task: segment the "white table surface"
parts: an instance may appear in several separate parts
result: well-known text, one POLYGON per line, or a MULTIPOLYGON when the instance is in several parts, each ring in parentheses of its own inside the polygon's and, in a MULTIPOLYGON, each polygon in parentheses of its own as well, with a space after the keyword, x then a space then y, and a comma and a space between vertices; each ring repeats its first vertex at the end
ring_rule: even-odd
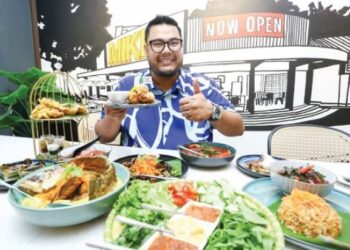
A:
MULTIPOLYGON (((103 241, 104 223, 106 219, 106 215, 89 222, 79 225, 62 228, 49 228, 36 226, 23 221, 16 213, 7 200, 7 192, 0 192, 0 249, 26 250, 30 249, 34 250, 47 249, 53 250, 58 249, 93 249, 85 245, 85 241, 103 241)), ((0 164, 13 162, 34 157, 33 142, 31 138, 27 138, 6 136, 0 136, 0 164)), ((240 172, 235 166, 235 161, 233 161, 230 166, 214 170, 195 168, 190 167, 187 174, 186 179, 194 179, 209 180, 226 178, 235 188, 240 189, 247 183, 254 179, 240 172)), ((112 161, 126 155, 149 152, 148 150, 136 148, 114 146, 109 157, 112 161)), ((349 172, 350 168, 349 164, 333 163, 325 163, 319 162, 319 165, 330 169, 344 173, 349 172)), ((167 150, 158 150, 155 152, 178 156, 177 151, 167 150)), ((336 184, 336 188, 345 192, 350 193, 350 187, 336 184)), ((286 249, 300 249, 296 246, 286 243, 286 249)), ((254 152, 252 149, 251 154, 267 153, 265 152, 254 152)), ((239 157, 238 153, 235 159, 239 157)))

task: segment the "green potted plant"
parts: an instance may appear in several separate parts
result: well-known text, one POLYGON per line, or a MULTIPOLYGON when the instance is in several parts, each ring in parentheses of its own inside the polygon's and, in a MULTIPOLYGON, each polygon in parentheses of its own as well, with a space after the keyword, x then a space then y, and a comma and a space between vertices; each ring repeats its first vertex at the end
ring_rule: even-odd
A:
POLYGON ((30 118, 30 106, 29 99, 30 93, 35 83, 43 76, 48 73, 34 67, 22 72, 12 72, 0 70, 0 77, 8 78, 7 79, 19 87, 15 90, 8 93, 0 93, 0 106, 2 111, 4 111, 0 113, 0 129, 10 128, 14 135, 20 136, 31 137, 31 130, 29 116, 30 118))

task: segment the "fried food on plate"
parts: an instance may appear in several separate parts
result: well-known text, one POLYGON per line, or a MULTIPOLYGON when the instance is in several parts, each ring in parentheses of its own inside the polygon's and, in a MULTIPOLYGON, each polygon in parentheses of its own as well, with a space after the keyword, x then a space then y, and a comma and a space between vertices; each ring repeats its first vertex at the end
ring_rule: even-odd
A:
POLYGON ((86 114, 87 112, 87 107, 83 105, 78 104, 74 104, 68 103, 62 104, 56 101, 49 98, 43 98, 39 100, 39 104, 34 108, 31 114, 31 118, 36 119, 42 119, 59 118, 65 115, 71 116, 74 115, 79 115, 86 114))
POLYGON ((154 102, 155 101, 155 97, 153 93, 149 91, 146 85, 135 85, 131 90, 127 99, 128 103, 133 104, 149 104, 154 102))

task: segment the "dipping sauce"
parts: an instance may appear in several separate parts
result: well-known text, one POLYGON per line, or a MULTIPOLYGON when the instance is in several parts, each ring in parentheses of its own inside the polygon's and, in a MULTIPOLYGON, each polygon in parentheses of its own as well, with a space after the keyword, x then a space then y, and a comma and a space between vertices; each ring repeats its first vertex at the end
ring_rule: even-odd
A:
POLYGON ((177 217, 173 217, 168 221, 167 226, 167 227, 175 236, 176 237, 191 243, 194 244, 199 245, 205 242, 206 242, 207 232, 208 230, 204 225, 194 218, 186 216, 179 216, 177 217))
POLYGON ((220 215, 220 210, 218 210, 218 209, 205 206, 199 206, 192 204, 186 209, 185 213, 201 220, 207 221, 210 222, 215 222, 216 220, 220 215))
POLYGON ((194 250, 198 250, 198 247, 190 243, 183 241, 167 236, 163 235, 159 235, 151 244, 148 248, 148 250, 194 250))

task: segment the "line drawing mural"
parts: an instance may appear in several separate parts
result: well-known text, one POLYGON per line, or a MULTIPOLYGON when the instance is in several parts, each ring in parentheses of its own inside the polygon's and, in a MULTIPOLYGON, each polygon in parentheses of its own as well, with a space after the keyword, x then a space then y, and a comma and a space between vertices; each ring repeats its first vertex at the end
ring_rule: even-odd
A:
MULTIPOLYGON (((210 76, 219 84, 226 97, 236 106, 236 110, 243 116, 247 130, 268 130, 280 125, 298 123, 311 123, 330 126, 350 124, 350 61, 349 57, 350 47, 350 5, 333 7, 330 1, 309 2, 306 6, 304 1, 302 10, 298 5, 302 1, 274 0, 208 0, 201 2, 205 7, 188 9, 180 7, 166 14, 176 19, 183 31, 184 45, 184 67, 210 76)), ((132 25, 128 23, 114 27, 113 37, 105 34, 107 27, 110 23, 112 10, 107 8, 109 1, 101 1, 96 22, 103 22, 95 27, 87 23, 88 28, 101 29, 103 35, 98 42, 93 39, 85 43, 86 56, 91 62, 81 64, 71 61, 58 60, 52 49, 51 67, 55 68, 53 61, 63 63, 62 69, 84 68, 76 76, 90 97, 90 111, 98 111, 106 97, 106 92, 112 90, 117 80, 126 74, 130 74, 148 66, 143 49, 144 41, 144 31, 147 21, 132 25), (92 56, 96 62, 96 68, 91 61, 92 56), (100 45, 94 47, 88 42, 100 45), (101 43, 105 44, 102 49, 101 43)), ((52 44, 48 44, 50 33, 45 30, 45 14, 39 11, 44 9, 44 1, 38 0, 38 8, 39 30, 41 47, 45 48, 45 58, 47 62, 52 44)), ((86 19, 88 11, 86 8, 91 1, 76 0, 73 5, 66 1, 65 10, 78 12, 80 8, 84 9, 86 19)), ((73 46, 73 51, 80 50, 80 61, 84 52, 81 45, 73 46)), ((60 47, 61 41, 55 42, 55 48, 60 47)), ((90 10, 92 17, 95 10, 90 10)), ((149 17, 154 17, 158 12, 149 17)))

